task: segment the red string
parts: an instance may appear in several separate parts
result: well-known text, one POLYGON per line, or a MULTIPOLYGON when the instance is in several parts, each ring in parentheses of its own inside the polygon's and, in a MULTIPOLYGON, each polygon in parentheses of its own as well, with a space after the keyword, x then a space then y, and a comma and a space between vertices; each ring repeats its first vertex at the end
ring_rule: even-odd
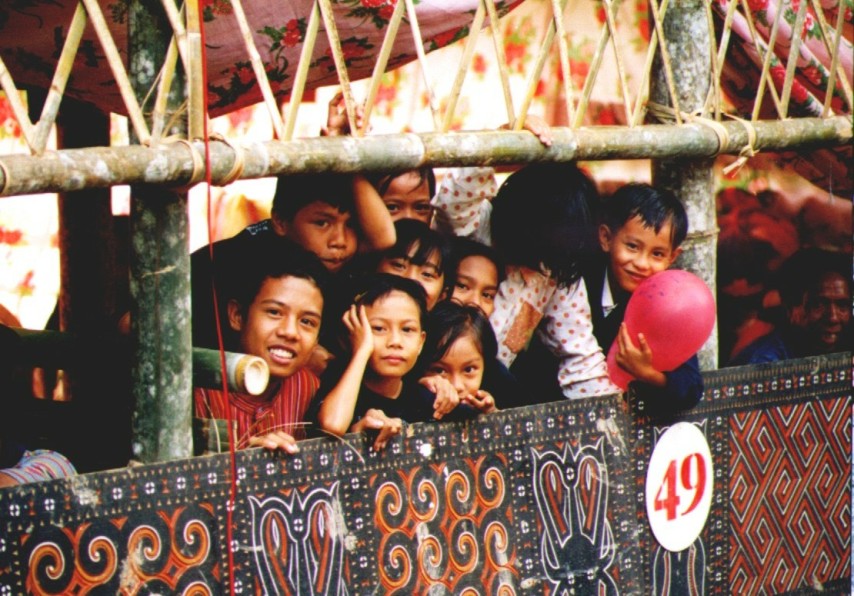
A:
POLYGON ((214 308, 215 323, 221 366, 222 388, 225 403, 229 405, 227 409, 227 416, 230 462, 230 489, 226 509, 226 544, 222 546, 227 549, 229 586, 229 593, 234 596, 235 590, 233 539, 233 514, 236 498, 237 487, 236 478, 236 438, 231 413, 227 379, 227 369, 215 279, 213 274, 214 256, 212 237, 213 237, 213 210, 211 189, 212 181, 210 147, 210 136, 208 126, 207 92, 208 86, 205 27, 201 0, 196 0, 199 19, 202 71, 202 91, 205 95, 203 121, 205 176, 207 199, 207 224, 209 257, 211 264, 211 290, 214 308))

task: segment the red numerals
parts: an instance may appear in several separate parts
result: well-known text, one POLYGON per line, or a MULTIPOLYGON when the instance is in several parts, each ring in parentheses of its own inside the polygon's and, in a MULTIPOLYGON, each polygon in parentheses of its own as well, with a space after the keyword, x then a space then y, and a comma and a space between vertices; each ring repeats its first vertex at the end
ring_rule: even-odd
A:
POLYGON ((674 520, 679 515, 686 515, 696 508, 700 502, 704 493, 706 484, 706 462, 700 453, 693 453, 684 458, 678 466, 679 473, 677 478, 677 460, 671 460, 668 465, 663 479, 654 499, 654 511, 666 511, 667 520, 674 520), (684 490, 693 491, 693 496, 689 507, 684 511, 678 514, 678 507, 681 501, 677 484, 680 480, 684 490))

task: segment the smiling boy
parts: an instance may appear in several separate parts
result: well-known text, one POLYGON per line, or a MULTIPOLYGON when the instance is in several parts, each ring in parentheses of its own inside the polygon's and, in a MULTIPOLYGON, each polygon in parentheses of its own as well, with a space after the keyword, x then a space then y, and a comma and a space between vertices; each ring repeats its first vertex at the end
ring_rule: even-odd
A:
POLYGON ((198 388, 194 392, 195 416, 201 418, 228 419, 236 422, 237 447, 258 446, 296 451, 294 439, 304 437, 303 425, 305 412, 319 385, 317 377, 305 367, 317 343, 323 307, 323 290, 328 274, 315 256, 293 244, 282 251, 279 258, 258 261, 245 268, 236 283, 225 290, 229 298, 227 309, 229 324, 238 337, 240 351, 263 358, 269 367, 270 379, 267 389, 261 395, 255 396, 232 392, 227 397, 220 391, 198 388))
POLYGON ((195 251, 191 256, 192 276, 193 344, 198 347, 219 348, 213 300, 212 278, 217 295, 219 318, 226 349, 236 349, 236 337, 231 331, 222 290, 247 264, 258 259, 275 258, 288 242, 294 242, 317 256, 329 272, 336 273, 361 249, 368 251, 388 248, 395 243, 394 224, 381 199, 371 184, 361 176, 346 176, 327 173, 283 176, 279 178, 270 218, 248 226, 236 236, 214 243, 212 248, 205 246, 195 251))
POLYGON ((602 203, 598 237, 603 256, 584 276, 588 291, 595 338, 606 354, 616 339, 619 346, 616 362, 638 380, 633 385, 648 414, 658 416, 686 410, 694 406, 702 397, 703 385, 696 354, 673 371, 659 371, 652 366, 652 353, 642 334, 632 337, 623 322, 628 299, 642 281, 669 268, 681 253, 681 245, 687 235, 688 221, 684 207, 674 195, 644 183, 631 183, 623 186, 602 203))

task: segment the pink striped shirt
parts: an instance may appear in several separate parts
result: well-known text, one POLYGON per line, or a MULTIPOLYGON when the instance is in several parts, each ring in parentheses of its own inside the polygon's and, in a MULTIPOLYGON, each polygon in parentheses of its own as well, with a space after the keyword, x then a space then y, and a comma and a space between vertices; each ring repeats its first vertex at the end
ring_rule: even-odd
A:
POLYGON ((304 368, 282 380, 278 390, 272 398, 265 396, 255 396, 234 392, 228 392, 228 404, 222 391, 213 389, 195 388, 194 393, 194 416, 201 418, 227 419, 236 421, 237 431, 236 443, 238 449, 246 447, 250 437, 266 434, 275 430, 283 430, 299 440, 305 438, 304 415, 319 386, 319 379, 311 372, 304 368))

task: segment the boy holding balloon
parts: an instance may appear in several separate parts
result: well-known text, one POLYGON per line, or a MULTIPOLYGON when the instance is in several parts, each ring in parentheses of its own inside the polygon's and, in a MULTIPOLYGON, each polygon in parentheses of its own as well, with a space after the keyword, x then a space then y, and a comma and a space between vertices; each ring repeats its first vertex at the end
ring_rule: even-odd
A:
POLYGON ((652 277, 669 269, 681 252, 680 246, 687 234, 688 222, 684 207, 673 194, 642 183, 631 183, 622 187, 602 203, 598 233, 602 255, 584 275, 588 291, 595 338, 608 356, 609 373, 613 382, 625 390, 630 382, 644 408, 644 413, 653 416, 663 416, 690 409, 698 403, 704 390, 696 352, 711 332, 714 321, 714 303, 706 286, 689 272, 672 271, 679 276, 652 277), (654 294, 653 302, 644 306, 642 316, 631 319, 626 317, 630 299, 639 287, 652 291, 642 292, 645 299, 654 294), (662 324, 643 328, 634 321, 656 315, 653 311, 659 311, 666 317, 662 324), (689 306, 688 319, 695 321, 693 325, 677 316, 678 303, 689 306), (663 340, 653 346, 652 335, 663 335, 663 340), (697 333, 687 328, 700 326, 697 333), (660 287, 650 288, 656 281, 660 287), (711 311, 711 325, 707 324, 711 311))

